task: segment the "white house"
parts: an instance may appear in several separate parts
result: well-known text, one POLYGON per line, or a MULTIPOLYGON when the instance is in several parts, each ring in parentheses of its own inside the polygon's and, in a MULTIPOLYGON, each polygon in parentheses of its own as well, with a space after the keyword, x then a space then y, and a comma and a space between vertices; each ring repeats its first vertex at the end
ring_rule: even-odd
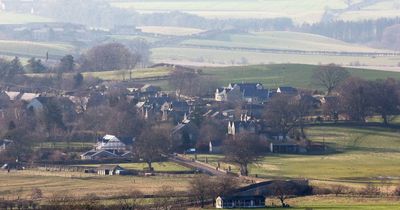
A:
MULTIPOLYGON (((123 151, 127 149, 127 145, 115 136, 113 135, 106 135, 97 143, 96 148, 96 150, 101 150, 118 151, 123 151)), ((132 141, 133 143, 133 140, 132 141)))

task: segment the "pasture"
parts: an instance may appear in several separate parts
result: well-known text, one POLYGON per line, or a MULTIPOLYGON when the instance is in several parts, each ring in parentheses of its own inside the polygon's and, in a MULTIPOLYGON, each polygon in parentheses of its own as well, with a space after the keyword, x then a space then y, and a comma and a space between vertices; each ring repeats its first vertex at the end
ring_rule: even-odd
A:
POLYGON ((294 64, 309 64, 313 65, 334 63, 339 65, 348 66, 367 66, 378 69, 390 66, 397 67, 400 62, 400 56, 386 57, 375 57, 343 56, 325 55, 317 54, 313 55, 309 54, 288 54, 278 53, 260 52, 240 50, 225 50, 208 48, 188 47, 160 47, 152 49, 152 56, 151 58, 153 62, 163 62, 181 64, 200 66, 227 66, 238 65, 261 64, 293 63, 294 64))
POLYGON ((67 54, 75 53, 75 47, 71 45, 63 43, 46 43, 38 42, 22 41, 18 41, 0 40, 0 54, 5 55, 12 56, 27 57, 46 58, 46 53, 49 53, 49 59, 57 59, 67 54))
MULTIPOLYGON (((305 0, 301 1, 295 0, 265 0, 261 1, 257 0, 207 0, 203 1, 191 0, 151 0, 145 1, 135 0, 130 2, 117 0, 109 0, 113 6, 121 8, 136 10, 142 13, 167 12, 170 11, 180 11, 198 15, 202 17, 209 18, 229 19, 232 18, 270 18, 285 17, 292 18, 295 23, 312 22, 318 22, 322 17, 326 8, 335 9, 345 9, 347 5, 345 0, 337 0, 333 1, 325 0, 305 0)), ((391 1, 381 1, 357 11, 353 11, 345 12, 337 18, 345 20, 375 19, 383 17, 392 17, 397 16, 400 8, 400 2, 397 0, 391 1)), ((360 2, 358 0, 352 2, 360 2)))
POLYGON ((325 6, 336 9, 341 9, 346 7, 345 1, 311 0, 300 1, 292 0, 281 0, 277 1, 269 0, 264 1, 250 0, 224 0, 220 1, 212 0, 201 1, 191 0, 182 1, 178 0, 171 0, 167 1, 163 0, 139 1, 127 2, 115 0, 108 0, 116 7, 136 10, 143 13, 173 11, 182 11, 208 18, 219 18, 223 19, 234 18, 264 18, 287 17, 293 18, 297 21, 304 21, 313 22, 319 20, 323 14, 325 6))
POLYGON ((165 177, 161 176, 151 177, 117 176, 100 176, 96 174, 86 174, 78 172, 55 172, 32 170, 27 170, 23 171, 13 171, 9 173, 5 171, 0 171, 0 196, 9 199, 16 199, 17 196, 25 197, 30 195, 32 189, 37 188, 41 189, 46 199, 56 193, 60 193, 71 194, 75 196, 84 196, 91 193, 94 193, 102 197, 109 197, 128 193, 133 190, 139 190, 145 193, 151 194, 157 191, 163 186, 170 186, 179 191, 183 191, 187 189, 188 183, 191 179, 190 176, 183 175, 171 177, 165 177))
POLYGON ((26 14, 21 14, 17 13, 0 11, 0 24, 22 24, 38 22, 52 22, 52 19, 34 15, 26 14))
POLYGON ((237 34, 231 33, 222 33, 210 39, 190 39, 182 42, 181 44, 201 46, 214 48, 215 47, 233 47, 259 49, 268 49, 291 50, 318 51, 352 52, 384 52, 386 51, 348 43, 323 36, 304 33, 281 31, 270 31, 268 32, 261 32, 237 34))
MULTIPOLYGON (((313 65, 291 64, 273 64, 269 65, 234 66, 230 67, 200 67, 206 76, 210 76, 221 86, 226 85, 232 82, 258 82, 263 84, 269 88, 275 88, 279 86, 291 86, 310 89, 319 89, 321 88, 312 83, 311 77, 313 72, 318 66, 313 65)), ((144 83, 149 83, 160 86, 165 89, 170 88, 165 80, 145 81, 147 79, 166 76, 171 72, 172 68, 160 67, 155 68, 149 68, 132 70, 132 78, 141 80, 142 78, 144 83)), ((400 79, 400 73, 398 72, 363 69, 347 68, 351 75, 369 80, 392 78, 400 79)), ((83 72, 84 78, 99 78, 105 80, 128 80, 130 76, 130 70, 121 70, 119 71, 87 72, 83 72)), ((52 76, 52 74, 26 74, 27 76, 36 77, 52 76)), ((64 76, 68 77, 72 76, 72 74, 64 74, 64 76)))
MULTIPOLYGON (((251 166, 250 169, 251 174, 266 178, 275 178, 279 177, 290 178, 306 178, 317 184, 341 183, 355 187, 359 187, 371 182, 379 183, 385 180, 394 183, 400 183, 400 177, 398 172, 400 171, 400 133, 396 130, 379 127, 354 127, 332 126, 314 126, 306 129, 309 140, 326 144, 337 151, 335 153, 316 155, 303 155, 271 154, 266 156, 258 163, 251 166)), ((204 162, 206 157, 209 163, 217 166, 217 162, 223 162, 223 156, 219 155, 198 155, 198 159, 204 162)), ((228 168, 230 164, 222 164, 221 168, 228 168)), ((238 169, 231 165, 235 173, 238 169)))
MULTIPOLYGON (((234 67, 208 68, 204 68, 205 73, 212 76, 222 85, 226 85, 232 82, 259 82, 263 84, 267 87, 274 88, 287 85, 296 87, 307 88, 313 88, 317 89, 320 87, 313 85, 311 79, 313 72, 317 67, 313 65, 289 64, 275 64, 271 65, 238 66, 234 67)), ((370 80, 379 79, 384 79, 390 77, 400 79, 400 73, 374 70, 356 69, 348 68, 351 75, 370 80)))
POLYGON ((202 32, 205 31, 200 29, 194 28, 180 27, 176 27, 158 26, 140 26, 142 27, 137 27, 143 31, 141 32, 147 33, 163 35, 178 36, 187 36, 197 34, 202 32))

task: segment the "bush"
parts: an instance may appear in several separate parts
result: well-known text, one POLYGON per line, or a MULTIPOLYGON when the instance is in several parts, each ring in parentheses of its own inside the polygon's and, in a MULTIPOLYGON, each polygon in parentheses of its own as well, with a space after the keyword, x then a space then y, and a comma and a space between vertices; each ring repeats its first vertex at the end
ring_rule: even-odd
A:
POLYGON ((381 191, 379 187, 377 187, 370 183, 371 184, 368 184, 365 188, 361 189, 360 194, 364 196, 377 196, 381 194, 381 191))
POLYGON ((322 187, 318 187, 314 186, 312 192, 313 195, 326 195, 334 193, 332 191, 332 189, 322 187))
POLYGON ((398 186, 397 186, 394 192, 395 197, 396 196, 400 196, 400 185, 398 186))

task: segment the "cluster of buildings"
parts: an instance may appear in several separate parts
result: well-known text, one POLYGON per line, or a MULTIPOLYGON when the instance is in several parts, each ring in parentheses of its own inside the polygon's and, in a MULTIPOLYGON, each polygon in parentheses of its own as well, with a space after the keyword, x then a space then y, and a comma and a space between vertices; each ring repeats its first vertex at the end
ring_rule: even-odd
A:
MULTIPOLYGON (((174 92, 162 92, 159 87, 147 84, 139 84, 127 81, 120 82, 114 81, 106 81, 85 92, 56 94, 43 92, 15 91, 0 91, 0 120, 4 116, 7 105, 4 101, 15 103, 22 102, 27 109, 37 112, 43 109, 49 101, 55 100, 70 114, 70 118, 83 113, 90 107, 99 105, 107 101, 107 93, 116 90, 136 107, 140 117, 144 120, 153 120, 169 122, 174 125, 170 133, 176 138, 184 139, 191 148, 184 148, 191 151, 196 147, 196 142, 200 141, 200 137, 198 120, 217 122, 226 135, 216 139, 208 139, 208 148, 200 152, 221 153, 221 146, 224 139, 228 136, 233 137, 241 133, 251 133, 259 135, 270 141, 269 150, 275 153, 304 153, 309 152, 311 147, 320 149, 322 145, 312 145, 308 143, 291 139, 284 139, 278 134, 269 132, 268 127, 265 123, 263 114, 270 99, 279 94, 288 95, 306 100, 312 100, 316 103, 326 103, 330 98, 319 98, 309 95, 303 95, 294 87, 279 87, 275 89, 269 89, 258 83, 232 83, 227 86, 216 89, 213 100, 187 97, 183 98, 176 97, 174 92), (237 104, 233 107, 226 104, 237 104)), ((89 160, 128 158, 132 156, 131 152, 135 136, 126 137, 116 136, 110 134, 98 139, 92 150, 86 152, 81 155, 81 159, 89 160)))

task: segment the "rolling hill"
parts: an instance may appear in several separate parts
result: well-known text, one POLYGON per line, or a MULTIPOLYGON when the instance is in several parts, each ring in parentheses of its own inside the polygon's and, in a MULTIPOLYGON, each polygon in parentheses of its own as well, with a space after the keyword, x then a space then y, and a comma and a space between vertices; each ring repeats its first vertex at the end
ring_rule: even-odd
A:
POLYGON ((40 42, 20 41, 0 40, 0 54, 3 55, 9 56, 30 57, 45 58, 48 51, 49 55, 49 59, 57 59, 67 54, 71 54, 75 51, 75 47, 71 45, 62 43, 46 43, 40 42))
POLYGON ((173 11, 180 11, 198 15, 203 17, 210 18, 230 19, 231 18, 266 18, 287 17, 292 18, 296 23, 309 22, 316 22, 322 19, 327 9, 333 11, 344 10, 335 18, 346 20, 356 20, 368 18, 374 18, 398 16, 400 8, 400 0, 388 0, 375 1, 371 4, 361 4, 364 2, 369 2, 369 0, 352 0, 353 4, 361 3, 360 5, 366 5, 356 10, 346 10, 348 7, 346 0, 290 0, 205 0, 201 1, 197 0, 149 0, 145 1, 139 0, 128 1, 118 0, 109 0, 113 6, 121 8, 132 9, 136 10, 142 13, 147 13, 173 11))

